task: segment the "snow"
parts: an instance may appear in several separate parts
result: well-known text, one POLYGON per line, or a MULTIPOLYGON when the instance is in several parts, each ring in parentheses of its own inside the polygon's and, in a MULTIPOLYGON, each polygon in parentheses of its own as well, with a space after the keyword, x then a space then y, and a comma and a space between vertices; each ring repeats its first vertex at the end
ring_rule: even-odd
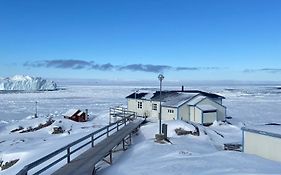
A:
POLYGON ((78 112, 78 116, 80 116, 84 113, 83 112, 82 110, 79 114, 78 112))
MULTIPOLYGON (((135 138, 133 146, 130 148, 120 156, 116 158, 111 166, 100 170, 99 174, 106 175, 128 175, 132 174, 137 175, 149 174, 158 175, 169 175, 173 174, 178 175, 185 175, 204 174, 208 175, 229 174, 280 174, 281 170, 280 163, 264 159, 260 157, 232 151, 221 151, 216 148, 208 135, 192 136, 193 135, 181 136, 177 136, 171 133, 172 129, 169 132, 169 139, 172 143, 161 144, 154 142, 149 133, 154 133, 157 126, 157 124, 150 124, 150 125, 142 127, 139 134, 135 138)), ((171 125, 172 128, 177 125, 186 128, 193 127, 188 124, 176 121, 175 120, 172 124, 168 122, 168 129, 171 125)))
POLYGON ((144 91, 143 90, 140 92, 144 93, 148 93, 143 97, 141 98, 144 99, 150 99, 154 96, 154 92, 150 91, 146 91, 148 90, 144 91))
POLYGON ((177 95, 173 95, 166 97, 168 98, 163 98, 163 106, 174 107, 178 107, 185 103, 185 102, 189 100, 199 94, 197 93, 186 93, 178 92, 177 95))
POLYGON ((204 96, 198 96, 188 102, 187 104, 191 106, 193 106, 200 102, 201 101, 207 97, 204 96))
POLYGON ((55 90, 57 89, 57 84, 52 81, 47 80, 40 77, 33 77, 21 75, 15 75, 15 76, 2 79, 0 79, 0 90, 9 90, 26 91, 30 91, 55 90))
MULTIPOLYGON (((230 143, 242 143, 242 127, 261 125, 268 123, 281 123, 281 97, 281 90, 275 87, 266 85, 232 86, 214 86, 193 85, 185 89, 198 89, 220 94, 226 97, 222 104, 227 107, 227 115, 233 118, 228 120, 232 125, 221 122, 216 122, 209 127, 199 126, 200 136, 187 135, 182 137, 177 135, 173 130, 180 127, 188 131, 194 131, 194 126, 181 121, 162 121, 168 124, 168 133, 171 143, 159 144, 154 142, 155 135, 158 131, 158 123, 149 123, 142 127, 138 135, 134 136, 132 145, 127 151, 114 154, 112 167, 101 162, 98 174, 102 175, 113 174, 120 175, 137 174, 206 174, 210 175, 219 174, 281 174, 280 163, 261 158, 257 156, 236 152, 223 150, 223 144, 230 143)), ((110 107, 117 106, 126 106, 126 96, 134 92, 136 88, 157 90, 158 86, 138 86, 90 85, 77 83, 77 84, 64 84, 64 90, 24 93, 0 93, 0 160, 7 161, 19 158, 19 162, 7 170, 0 171, 1 175, 15 174, 25 165, 43 156, 47 153, 63 146, 108 124, 109 118, 108 112, 110 107), (62 114, 69 109, 89 109, 89 121, 80 123, 63 118, 62 114), (49 120, 49 117, 56 121, 49 126, 30 133, 9 132, 20 126, 24 128, 35 127, 49 120), (66 131, 62 134, 51 134, 54 127, 61 127, 66 131), (35 108, 35 101, 38 101, 38 118, 34 118, 35 108)), ((174 90, 178 88, 174 86, 163 86, 168 90, 174 90)), ((51 174, 54 169, 52 169, 43 174, 51 174)), ((14 79, 21 79, 19 76, 14 79)))
MULTIPOLYGON (((75 114, 78 110, 79 109, 69 109, 66 113, 62 114, 65 116, 70 117, 75 114)), ((82 111, 78 114, 79 115, 82 111)))

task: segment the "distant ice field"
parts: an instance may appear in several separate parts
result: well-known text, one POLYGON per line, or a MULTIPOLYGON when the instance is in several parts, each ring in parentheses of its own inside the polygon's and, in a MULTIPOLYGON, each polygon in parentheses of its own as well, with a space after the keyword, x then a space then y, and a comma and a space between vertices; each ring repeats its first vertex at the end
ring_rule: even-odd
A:
MULTIPOLYGON (((69 109, 74 108, 83 109, 81 110, 89 109, 90 116, 98 116, 107 112, 110 107, 121 105, 126 106, 126 101, 125 97, 138 89, 145 89, 158 90, 158 86, 131 86, 122 85, 118 86, 114 85, 78 85, 71 84, 63 86, 64 90, 29 93, 17 92, 0 92, 0 120, 6 121, 19 120, 35 114, 35 102, 38 101, 38 114, 41 115, 60 116, 69 109)), ((262 85, 247 85, 240 86, 236 85, 232 86, 226 85, 210 85, 194 85, 190 86, 186 86, 185 89, 198 89, 221 94, 227 98, 222 102, 227 108, 227 115, 232 117, 234 121, 240 121, 245 124, 276 123, 281 123, 281 90, 278 86, 262 85)), ((181 89, 181 86, 164 86, 163 89, 181 89)))

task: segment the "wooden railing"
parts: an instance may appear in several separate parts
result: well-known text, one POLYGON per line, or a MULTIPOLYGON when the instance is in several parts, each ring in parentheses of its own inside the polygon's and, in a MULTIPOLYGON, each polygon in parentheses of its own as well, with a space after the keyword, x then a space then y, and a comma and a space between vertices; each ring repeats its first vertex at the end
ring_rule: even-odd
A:
POLYGON ((37 171, 31 173, 36 175, 40 174, 65 159, 68 164, 71 160, 71 155, 72 155, 86 146, 90 144, 92 148, 93 147, 96 140, 104 136, 108 137, 114 130, 118 131, 122 126, 127 125, 128 122, 135 119, 137 115, 130 115, 125 117, 121 119, 104 127, 99 129, 94 132, 87 135, 53 152, 52 152, 45 156, 27 165, 16 174, 19 175, 27 175, 30 170, 35 168, 41 166, 39 170, 35 170, 37 171), (66 153, 50 163, 46 163, 51 159, 57 156, 58 156, 63 153, 65 152, 66 153), (87 141, 81 145, 78 144, 84 141, 87 141), (72 149, 75 146, 79 146, 78 148, 72 149))
POLYGON ((117 120, 121 118, 124 118, 132 116, 136 116, 136 113, 132 111, 128 111, 128 109, 123 107, 112 107, 111 109, 110 107, 109 114, 109 123, 112 123, 112 119, 113 121, 116 120, 117 120))

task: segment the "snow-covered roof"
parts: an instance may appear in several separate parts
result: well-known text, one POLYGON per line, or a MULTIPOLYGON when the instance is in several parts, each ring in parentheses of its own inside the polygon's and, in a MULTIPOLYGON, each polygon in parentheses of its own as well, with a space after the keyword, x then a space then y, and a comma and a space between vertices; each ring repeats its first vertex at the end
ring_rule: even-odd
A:
POLYGON ((134 93, 129 96, 131 97, 128 96, 127 98, 133 98, 138 99, 149 100, 154 96, 154 92, 150 91, 139 91, 136 93, 134 93))
POLYGON ((154 93, 152 92, 146 92, 146 95, 142 98, 147 99, 151 99, 154 95, 154 93))
POLYGON ((195 98, 191 99, 188 103, 188 105, 193 106, 197 104, 201 101, 207 97, 203 96, 196 96, 195 98))
POLYGON ((63 114, 64 116, 71 117, 72 116, 80 110, 76 109, 70 109, 65 113, 63 114))
POLYGON ((242 130, 251 132, 256 133, 263 135, 266 135, 274 137, 281 138, 281 125, 258 125, 256 126, 251 126, 243 127, 242 130))
MULTIPOLYGON (((224 97, 214 94, 197 90, 187 90, 183 91, 162 91, 161 93, 161 97, 162 105, 168 107, 176 108, 184 104, 185 103, 190 101, 190 105, 194 104, 195 105, 203 99, 207 97, 214 98, 224 98, 224 97)), ((149 91, 138 91, 133 93, 126 97, 126 98, 144 100, 160 101, 160 91, 153 92, 149 91)))
MULTIPOLYGON (((126 98, 137 99, 150 100, 159 101, 160 97, 160 91, 154 91, 156 92, 148 91, 137 91, 127 96, 126 98)), ((202 96, 203 96, 211 98, 225 98, 222 96, 217 94, 209 93, 211 92, 206 92, 198 90, 189 90, 179 91, 173 90, 171 91, 162 91, 162 99, 166 96, 170 96, 172 94, 182 93, 187 94, 195 94, 193 93, 200 94, 202 96)))
POLYGON ((197 105, 197 107, 201 110, 206 112, 209 111, 215 111, 218 109, 214 107, 215 106, 205 104, 203 105, 197 105))
POLYGON ((82 111, 77 114, 79 116, 80 116, 85 112, 82 111))
POLYGON ((197 95, 199 94, 197 93, 182 93, 178 92, 180 93, 172 94, 170 96, 166 96, 161 100, 163 101, 162 106, 171 107, 178 107, 185 103, 196 96, 197 95))

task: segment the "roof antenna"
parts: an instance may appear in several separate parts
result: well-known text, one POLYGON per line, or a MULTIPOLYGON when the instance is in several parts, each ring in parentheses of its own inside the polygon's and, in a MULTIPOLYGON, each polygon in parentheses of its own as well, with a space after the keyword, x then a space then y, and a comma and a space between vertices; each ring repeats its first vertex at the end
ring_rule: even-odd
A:
POLYGON ((182 84, 182 92, 184 92, 184 86, 182 84))
POLYGON ((135 90, 135 100, 137 96, 137 94, 139 90, 135 90))

